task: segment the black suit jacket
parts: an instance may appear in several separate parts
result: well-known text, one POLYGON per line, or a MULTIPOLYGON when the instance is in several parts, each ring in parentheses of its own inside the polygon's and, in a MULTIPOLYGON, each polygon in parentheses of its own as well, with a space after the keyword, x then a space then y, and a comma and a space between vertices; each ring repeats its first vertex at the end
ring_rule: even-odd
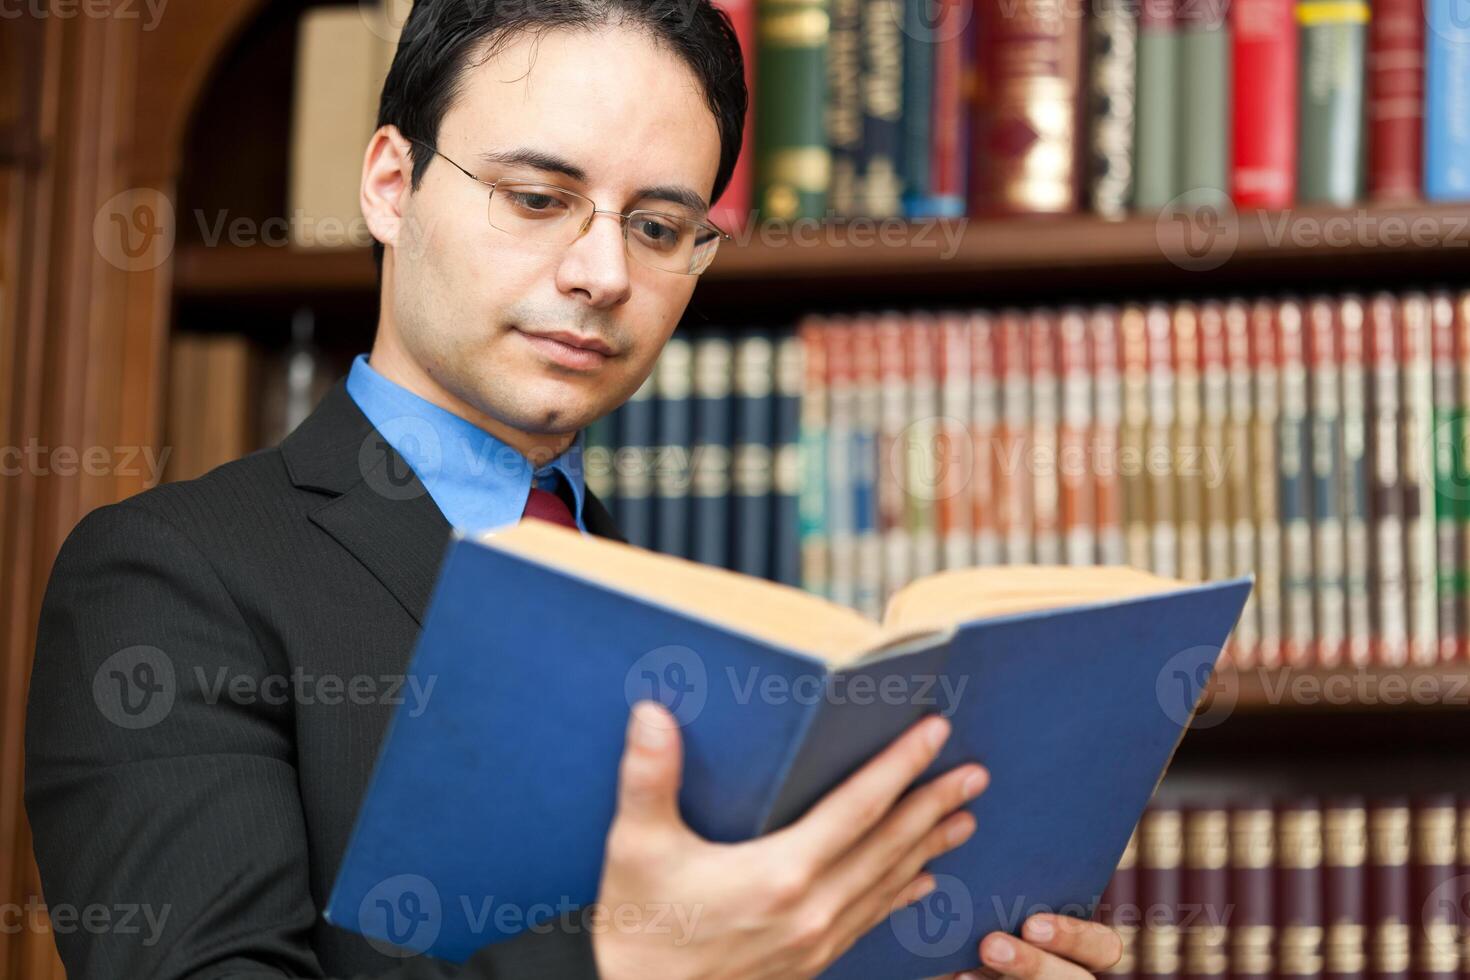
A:
MULTIPOLYGON (((451 528, 433 500, 338 383, 311 416, 278 447, 258 452, 192 481, 163 485, 90 513, 69 535, 53 569, 41 615, 26 731, 26 800, 45 897, 51 909, 60 953, 73 980, 234 976, 343 977, 596 978, 589 936, 574 913, 549 933, 531 934, 483 950, 462 967, 383 954, 358 935, 330 926, 321 916, 395 701, 413 695, 400 687, 451 528)), ((591 533, 619 537, 605 508, 589 492, 583 518, 591 533)))

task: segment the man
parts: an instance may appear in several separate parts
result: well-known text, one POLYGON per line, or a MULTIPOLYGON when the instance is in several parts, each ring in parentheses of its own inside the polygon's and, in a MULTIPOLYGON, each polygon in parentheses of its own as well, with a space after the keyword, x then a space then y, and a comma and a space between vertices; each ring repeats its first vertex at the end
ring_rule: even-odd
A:
MULTIPOLYGON (((714 244, 704 213, 730 177, 746 105, 739 54, 727 22, 702 1, 677 8, 633 0, 549 0, 529 5, 420 0, 406 26, 363 166, 360 204, 381 251, 381 315, 371 352, 281 446, 94 512, 80 523, 59 555, 44 604, 28 716, 27 804, 48 905, 134 910, 133 928, 57 930, 70 977, 332 976, 550 978, 806 977, 816 974, 892 910, 933 887, 922 867, 976 830, 962 806, 985 788, 986 770, 969 764, 904 793, 934 759, 949 730, 941 718, 922 721, 789 828, 738 846, 702 841, 679 818, 680 740, 669 714, 646 702, 632 712, 597 907, 646 908, 656 903, 700 911, 692 936, 634 926, 597 928, 590 909, 564 915, 552 928, 483 949, 461 967, 394 955, 320 918, 394 702, 416 694, 399 688, 450 528, 478 529, 530 514, 616 537, 607 513, 580 479, 578 431, 625 400, 644 380, 679 318, 714 244)), ((1118 959, 1118 938, 1099 925, 1039 915, 1020 941, 996 934, 980 947, 993 969, 1027 978, 1081 977, 1118 959)), ((512 614, 486 596, 486 621, 512 614)))

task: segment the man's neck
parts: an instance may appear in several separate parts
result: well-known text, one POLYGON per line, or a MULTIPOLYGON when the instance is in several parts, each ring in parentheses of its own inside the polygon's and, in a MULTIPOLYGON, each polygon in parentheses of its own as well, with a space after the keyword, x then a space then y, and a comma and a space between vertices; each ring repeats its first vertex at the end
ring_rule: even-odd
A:
POLYGON ((398 344, 383 340, 381 330, 369 355, 369 365, 381 375, 433 404, 466 420, 512 448, 538 466, 546 464, 564 452, 575 440, 577 434, 555 434, 529 433, 514 428, 477 410, 439 385, 398 344))

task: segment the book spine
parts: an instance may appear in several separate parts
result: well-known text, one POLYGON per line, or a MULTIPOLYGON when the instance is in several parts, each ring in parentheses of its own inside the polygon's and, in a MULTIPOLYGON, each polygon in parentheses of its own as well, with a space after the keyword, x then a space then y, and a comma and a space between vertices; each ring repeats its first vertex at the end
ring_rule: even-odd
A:
MULTIPOLYGON (((831 597, 826 500, 826 446, 829 411, 826 384, 824 321, 821 317, 809 316, 800 321, 797 332, 802 347, 804 383, 800 419, 799 451, 801 479, 798 501, 802 587, 818 595, 831 597)), ((699 349, 696 353, 696 373, 699 373, 699 349)))
POLYGON ((593 421, 585 429, 583 453, 583 471, 586 488, 603 503, 617 524, 615 472, 613 462, 616 445, 616 410, 593 421))
POLYGON ((1323 946, 1324 924, 1322 901, 1323 834, 1321 810, 1314 798, 1290 801, 1282 806, 1277 821, 1277 884, 1279 900, 1279 926, 1276 970, 1278 977, 1319 977, 1323 969, 1323 946))
POLYGON ((1362 181, 1364 94, 1363 90, 1364 56, 1369 5, 1361 0, 1297 0, 1301 52, 1299 125, 1298 202, 1348 206, 1359 199, 1362 181))
POLYGON ((1275 304, 1268 300, 1258 300, 1250 307, 1250 334, 1254 405, 1252 429, 1252 497, 1257 526, 1256 558, 1258 611, 1260 624, 1258 645, 1254 659, 1260 667, 1276 667, 1281 663, 1285 621, 1282 555, 1282 517, 1279 480, 1280 466, 1277 433, 1281 400, 1281 386, 1275 304))
POLYGON ((902 64, 901 161, 899 172, 903 198, 903 213, 910 217, 921 217, 930 214, 932 163, 935 86, 936 33, 929 23, 931 0, 903 0, 902 64))
POLYGON ((732 462, 733 514, 732 550, 735 569, 745 574, 766 577, 771 574, 771 510, 773 482, 772 436, 773 424, 774 348, 770 337, 758 332, 740 336, 733 349, 733 403, 735 427, 732 462))
POLYGON ((921 489, 934 484, 934 448, 938 440, 939 390, 938 359, 939 333, 933 316, 921 314, 911 318, 905 337, 907 347, 905 360, 909 370, 910 399, 908 421, 905 428, 909 441, 904 454, 905 465, 904 478, 906 513, 905 521, 912 541, 915 578, 935 573, 939 567, 939 546, 934 495, 921 489))
POLYGON ((1432 403, 1431 444, 1434 496, 1433 511, 1436 536, 1437 659, 1445 663, 1459 659, 1465 637, 1463 581, 1464 560, 1459 524, 1459 501, 1465 485, 1457 482, 1456 456, 1463 458, 1454 441, 1458 410, 1458 383, 1455 344, 1455 307, 1448 293, 1438 292, 1429 297, 1432 359, 1432 403))
POLYGON ((1283 574, 1285 589, 1285 622, 1283 658, 1289 666, 1310 666, 1314 649, 1312 542, 1311 528, 1312 488, 1308 473, 1310 428, 1308 412, 1308 390, 1301 305, 1289 299, 1280 301, 1277 311, 1278 345, 1281 375, 1281 395, 1278 445, 1280 482, 1280 509, 1283 534, 1283 574))
POLYGON ((1185 810, 1182 935, 1182 975, 1185 980, 1224 980, 1228 972, 1229 926, 1230 921, 1228 812, 1224 808, 1204 806, 1185 810))
POLYGON ((1345 541, 1340 489, 1344 467, 1341 431, 1341 367, 1337 341, 1336 302, 1325 297, 1312 300, 1307 306, 1306 327, 1309 374, 1311 430, 1310 437, 1312 517, 1312 548, 1315 588, 1316 664, 1323 667, 1337 667, 1344 659, 1346 639, 1346 592, 1344 583, 1345 541))
POLYGON ((974 556, 977 565, 995 565, 1002 561, 1001 541, 997 533, 994 503, 999 425, 999 390, 996 371, 996 327, 990 314, 977 312, 970 315, 971 351, 970 355, 972 394, 970 413, 971 454, 974 466, 973 477, 970 483, 971 522, 974 533, 974 556))
POLYGON ((715 4, 728 15, 742 53, 745 79, 749 101, 742 136, 742 144, 729 182, 720 197, 711 208, 709 216, 712 222, 728 232, 744 229, 751 220, 752 208, 754 158, 756 153, 754 116, 757 56, 756 39, 756 9, 758 0, 720 0, 715 4))
POLYGON ((1363 980, 1367 970, 1365 875, 1368 851, 1367 812, 1362 797, 1340 797, 1327 801, 1323 816, 1323 908, 1326 925, 1323 944, 1323 972, 1326 980, 1363 980))
POLYGON ((1455 0, 1426 0, 1424 7, 1429 29, 1424 35, 1426 40, 1424 128, 1425 132, 1423 184, 1425 197, 1433 201, 1470 201, 1470 107, 1466 104, 1470 90, 1470 22, 1455 0))
POLYGON ((1226 23, 1228 0, 1194 0, 1178 5, 1179 47, 1179 179, 1182 192, 1190 195, 1191 200, 1207 203, 1221 202, 1229 186, 1230 156, 1228 141, 1231 126, 1230 103, 1230 41, 1226 23))
POLYGON ((1175 379, 1171 313, 1164 304, 1151 304, 1146 312, 1148 371, 1148 416, 1146 425, 1144 466, 1147 473, 1149 527, 1150 531, 1150 568, 1158 575, 1177 578, 1179 552, 1173 434, 1176 410, 1175 379))
POLYGON ((1424 8, 1418 0, 1375 0, 1369 25, 1366 86, 1367 90, 1368 142, 1367 188, 1369 196, 1378 200, 1412 201, 1420 196, 1422 133, 1424 109, 1424 8))
POLYGON ((1293 203, 1296 188, 1298 61, 1298 39, 1294 0, 1237 0, 1231 5, 1232 59, 1231 196, 1237 207, 1285 208, 1293 203))
POLYGON ((976 0, 980 22, 973 141, 971 208, 980 214, 1072 212, 1078 209, 1079 98, 1082 49, 1082 19, 1058 5, 1040 4, 1013 6, 998 0, 976 0), (1014 137, 1018 130, 1029 135, 1024 140, 1014 137))
MULTIPOLYGON (((1461 796, 1458 801, 1457 848, 1458 869, 1462 878, 1470 881, 1470 797, 1461 796)), ((1470 908, 1466 908, 1462 903, 1459 910, 1460 942, 1460 973, 1462 980, 1470 975, 1470 908)))
POLYGON ((1027 564, 1033 561, 1031 523, 1032 484, 1028 463, 1032 456, 1030 444, 1031 429, 1028 378, 1026 320, 1020 311, 1008 310, 1000 314, 998 324, 997 370, 1001 388, 1001 416, 995 488, 997 530, 1003 546, 1003 562, 1007 564, 1027 564))
POLYGON ((1173 804, 1153 803, 1143 815, 1139 831, 1139 885, 1144 910, 1143 925, 1139 935, 1138 965, 1137 976, 1142 980, 1174 980, 1180 972, 1182 948, 1180 926, 1183 878, 1184 838, 1181 809, 1173 804))
POLYGON ((1199 309, 1194 303, 1182 302, 1174 306, 1172 312, 1173 365, 1175 394, 1174 417, 1171 440, 1171 469, 1174 475, 1177 547, 1176 574, 1187 581, 1202 581, 1205 575, 1204 526, 1204 480, 1201 462, 1202 435, 1199 318, 1199 309))
POLYGON ((1411 954, 1415 980, 1457 980, 1460 968, 1459 955, 1460 905, 1467 891, 1462 881, 1457 880, 1456 800, 1452 794, 1439 794, 1415 799, 1412 811, 1411 880, 1411 902, 1418 911, 1411 954))
POLYGON ((1404 498, 1404 527, 1406 547, 1406 588, 1409 599, 1409 657, 1414 664, 1433 665, 1438 659, 1434 510, 1434 477, 1432 463, 1432 431, 1433 404, 1428 296, 1412 292, 1401 297, 1401 348, 1403 367, 1400 379, 1400 461, 1404 498))
POLYGON ((970 433, 966 422, 970 415, 971 345, 969 317, 956 313, 947 313, 940 318, 939 371, 940 383, 940 413, 935 451, 935 464, 938 468, 935 477, 936 518, 941 550, 941 563, 944 568, 968 567, 973 564, 973 532, 970 521, 972 509, 967 487, 973 478, 970 433))
POLYGON ((853 425, 850 455, 852 499, 851 506, 856 564, 854 604, 857 609, 875 620, 882 616, 882 580, 883 564, 882 541, 878 526, 877 444, 881 413, 878 333, 871 317, 860 317, 851 326, 853 377, 853 425))
POLYGON ((899 215, 902 209, 901 158, 903 151, 904 67, 905 48, 901 24, 903 2, 896 8, 888 2, 864 2, 861 7, 861 74, 860 85, 863 125, 862 145, 858 157, 860 211, 867 216, 886 217, 899 215))
POLYGON ((1145 0, 1140 6, 1137 58, 1137 97, 1135 143, 1135 208, 1153 210, 1163 207, 1181 192, 1178 169, 1179 71, 1179 37, 1176 13, 1176 0, 1145 0))
POLYGON ((1346 660, 1355 667, 1371 665, 1373 643, 1371 573, 1371 481, 1368 450, 1368 407, 1365 366, 1365 308, 1361 297, 1349 295, 1340 298, 1338 312, 1339 336, 1342 366, 1342 478, 1340 486, 1344 525, 1344 580, 1346 604, 1346 660))
POLYGON ((830 0, 831 17, 825 66, 826 76, 825 122, 827 142, 831 157, 830 185, 828 203, 831 212, 840 218, 860 215, 863 197, 859 165, 863 145, 864 123, 862 99, 863 56, 862 49, 862 0, 830 0))
MULTIPOLYGON (((670 338, 665 345, 655 369, 656 436, 654 479, 655 548, 663 553, 687 558, 691 556, 690 527, 691 521, 689 496, 691 479, 690 450, 692 439, 691 370, 692 359, 690 343, 682 338, 670 338)), ((742 533, 748 533, 753 528, 741 527, 742 533)))
POLYGON ((730 507, 733 431, 733 351, 730 339, 720 331, 700 336, 694 343, 692 358, 692 394, 694 402, 693 472, 690 487, 692 527, 692 556, 695 561, 719 567, 729 567, 730 507))
POLYGON ((1400 400, 1399 309, 1396 297, 1383 293, 1374 295, 1368 304, 1367 351, 1371 369, 1369 445, 1371 482, 1372 540, 1372 564, 1374 661, 1383 667, 1403 666, 1408 656, 1407 597, 1405 579, 1404 500, 1399 459, 1400 400))
POLYGON ((800 449, 802 400, 804 381, 804 345, 797 333, 787 331, 776 343, 775 362, 775 420, 773 478, 773 537, 771 543, 775 581, 798 587, 801 582, 801 529, 799 507, 802 475, 800 449))
POLYGON ((1120 436, 1123 414, 1123 392, 1121 374, 1121 351, 1119 341, 1119 312, 1116 307, 1102 306, 1090 311, 1088 330, 1093 377, 1092 432, 1088 456, 1094 490, 1093 509, 1096 531, 1097 559, 1100 564, 1123 564, 1126 560, 1123 519, 1122 480, 1120 472, 1120 436))
POLYGON ((1093 427, 1092 371, 1089 362, 1089 326, 1085 310, 1069 308, 1061 311, 1059 319, 1059 366, 1061 378, 1061 424, 1058 440, 1058 464, 1059 512, 1065 562, 1075 565, 1092 565, 1098 560, 1093 509, 1095 495, 1088 455, 1089 434, 1093 427))
POLYGON ((1242 800, 1232 808, 1230 818, 1230 892, 1235 911, 1230 930, 1230 975, 1237 980, 1269 980, 1275 973, 1275 932, 1276 912, 1273 872, 1275 864, 1275 815, 1270 803, 1260 800, 1242 800))
POLYGON ((825 0, 759 0, 757 53, 756 164, 757 205, 763 218, 786 221, 820 217, 826 212, 832 161, 825 137, 826 59, 830 17, 825 0))
POLYGON ((1088 199, 1092 210, 1102 217, 1116 219, 1124 216, 1132 200, 1138 32, 1137 10, 1120 0, 1098 0, 1089 23, 1089 60, 1088 199))
MULTIPOLYGON (((1456 522, 1458 529, 1460 563, 1456 570, 1456 588, 1460 598, 1460 617, 1466 633, 1470 633, 1470 290, 1464 290, 1453 298, 1455 314, 1454 344, 1457 390, 1455 415, 1452 432, 1456 522)), ((1470 636, 1463 636, 1459 655, 1462 660, 1470 660, 1470 636)), ((1470 961, 1466 961, 1466 971, 1470 973, 1470 961)))
POLYGON ((1059 416, 1059 389, 1057 377, 1057 316, 1054 310, 1042 309, 1030 313, 1028 331, 1031 390, 1031 458, 1034 462, 1031 484, 1034 560, 1041 564, 1055 565, 1062 561, 1062 546, 1057 465, 1059 416))
MULTIPOLYGON (((1251 438, 1254 404, 1250 341, 1250 310, 1243 300, 1231 300, 1224 309, 1228 410, 1225 453, 1225 480, 1228 492, 1232 575, 1243 575, 1255 571, 1257 539, 1252 467, 1251 438)), ((1232 639, 1231 656, 1236 667, 1245 668, 1253 665, 1256 658, 1260 629, 1257 589, 1253 589, 1247 599, 1232 639)))
POLYGON ((826 515, 830 598, 837 603, 851 607, 855 604, 857 588, 856 520, 853 508, 856 461, 852 458, 856 420, 852 331, 846 317, 828 317, 822 332, 825 347, 826 387, 829 409, 826 451, 826 515))
POLYGON ((878 439, 878 525, 883 551, 883 599, 885 604, 895 591, 913 578, 913 547, 906 521, 905 481, 904 477, 909 394, 909 369, 907 362, 906 326, 902 317, 894 312, 880 315, 877 322, 880 370, 880 421, 878 439))
POLYGON ((1227 357, 1224 306, 1220 303, 1208 300, 1199 307, 1200 435, 1197 469, 1203 493, 1204 579, 1217 580, 1232 576, 1235 566, 1233 546, 1229 470, 1229 367, 1227 357))
POLYGON ((1142 917, 1139 890, 1138 849, 1138 831, 1135 827, 1099 902, 1097 918, 1116 932, 1121 941, 1122 951, 1117 964, 1101 973, 1117 980, 1132 980, 1137 970, 1138 935, 1142 917))
POLYGON ((654 547, 654 505, 652 479, 656 433, 656 414, 655 391, 657 380, 656 372, 652 372, 622 407, 619 413, 618 450, 616 461, 620 530, 629 543, 639 547, 650 548, 654 547))
POLYGON ((1142 306, 1128 305, 1123 308, 1120 319, 1122 374, 1122 418, 1119 466, 1127 564, 1140 570, 1151 567, 1148 477, 1144 465, 1149 417, 1149 393, 1147 316, 1142 306))
POLYGON ((1411 923, 1413 919, 1410 895, 1410 816, 1407 802, 1400 798, 1381 798, 1371 802, 1368 817, 1369 839, 1369 974, 1372 980, 1406 980, 1411 974, 1411 923))
POLYGON ((973 14, 972 0, 938 0, 939 19, 935 28, 932 140, 930 159, 929 200, 925 214, 954 217, 963 216, 966 200, 966 116, 969 110, 964 92, 968 38, 965 29, 973 14))

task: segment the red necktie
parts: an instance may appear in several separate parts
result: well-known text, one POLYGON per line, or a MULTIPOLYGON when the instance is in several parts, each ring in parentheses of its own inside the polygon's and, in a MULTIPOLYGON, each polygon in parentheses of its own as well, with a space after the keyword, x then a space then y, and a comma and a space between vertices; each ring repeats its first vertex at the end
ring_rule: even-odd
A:
POLYGON ((562 498, 555 493, 532 486, 521 517, 534 517, 574 529, 578 529, 573 514, 562 498))

